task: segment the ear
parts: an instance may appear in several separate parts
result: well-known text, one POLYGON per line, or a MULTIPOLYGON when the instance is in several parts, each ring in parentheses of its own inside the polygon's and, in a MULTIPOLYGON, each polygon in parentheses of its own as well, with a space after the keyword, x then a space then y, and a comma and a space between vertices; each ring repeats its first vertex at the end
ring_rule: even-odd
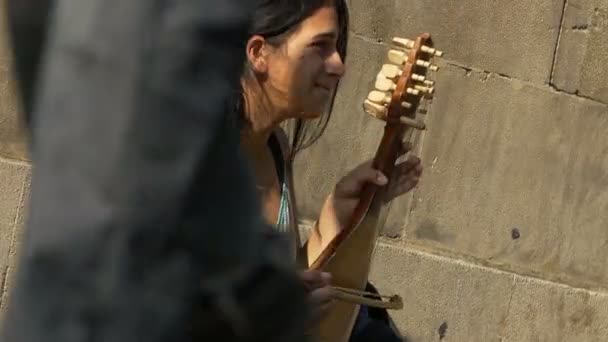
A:
POLYGON ((267 73, 266 43, 265 38, 259 35, 254 35, 247 40, 246 50, 247 58, 250 65, 253 70, 257 73, 267 73))

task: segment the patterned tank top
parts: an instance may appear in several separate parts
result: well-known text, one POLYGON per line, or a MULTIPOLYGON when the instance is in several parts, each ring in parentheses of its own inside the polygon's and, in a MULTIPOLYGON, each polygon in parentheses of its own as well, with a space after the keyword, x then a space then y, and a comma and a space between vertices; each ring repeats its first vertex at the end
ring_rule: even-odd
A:
POLYGON ((288 172, 287 167, 280 144, 276 135, 272 134, 270 137, 268 144, 273 156, 281 190, 280 204, 277 222, 274 226, 278 232, 286 234, 292 234, 291 210, 290 193, 288 178, 288 172))

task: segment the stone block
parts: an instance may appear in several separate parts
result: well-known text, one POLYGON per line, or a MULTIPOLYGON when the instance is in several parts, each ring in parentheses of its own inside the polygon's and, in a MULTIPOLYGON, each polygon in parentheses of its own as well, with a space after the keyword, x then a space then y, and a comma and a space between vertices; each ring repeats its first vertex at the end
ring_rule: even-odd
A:
POLYGON ((608 139, 608 107, 593 101, 491 74, 479 73, 448 66, 440 73, 431 115, 427 118, 428 134, 425 138, 422 158, 426 170, 416 192, 406 233, 407 239, 430 247, 449 250, 495 264, 579 286, 596 286, 608 284, 608 274, 605 261, 608 257, 607 242, 608 182, 608 139))
POLYGON ((489 342, 499 341, 501 323, 505 320, 514 280, 513 275, 467 264, 453 259, 440 257, 408 249, 402 249, 384 245, 378 247, 372 267, 371 282, 379 288, 380 293, 388 295, 399 294, 403 299, 405 309, 389 313, 402 334, 411 342, 442 341, 489 342))
POLYGON ((428 341, 505 342, 531 342, 535 341, 568 342, 591 342, 608 340, 608 294, 572 288, 555 283, 517 275, 467 263, 454 258, 436 256, 414 249, 381 245, 376 252, 371 274, 371 280, 383 294, 399 294, 404 299, 404 310, 389 312, 397 326, 410 342, 428 341))
POLYGON ((601 0, 571 0, 567 2, 562 31, 560 37, 553 80, 554 85, 559 89, 578 94, 608 103, 608 60, 608 2, 601 0))
POLYGON ((568 342, 574 341, 583 342, 608 341, 608 294, 593 292, 581 289, 574 289, 548 282, 525 278, 517 277, 508 316, 504 323, 503 342, 527 341, 568 342))
POLYGON ((386 41, 394 36, 412 37, 424 32, 431 32, 437 46, 446 52, 446 58, 473 67, 537 83, 548 83, 551 71, 564 2, 551 0, 528 1, 524 0, 500 1, 486 1, 466 0, 450 2, 436 0, 418 1, 364 0, 349 0, 352 17, 352 31, 363 36, 386 41))
MULTIPOLYGON (((17 227, 22 223, 20 214, 21 210, 24 206, 23 197, 25 181, 29 172, 29 166, 19 163, 8 162, 0 159, 0 274, 2 287, 0 289, 0 298, 4 299, 10 265, 15 262, 14 258, 14 249, 17 244, 15 240, 17 227)), ((0 299, 0 308, 4 307, 4 303, 0 299)))
POLYGON ((4 13, 4 4, 0 4, 0 157, 12 158, 22 160, 27 160, 27 149, 25 135, 19 116, 19 109, 17 95, 16 85, 13 77, 11 61, 11 55, 9 52, 9 48, 6 23, 4 13))

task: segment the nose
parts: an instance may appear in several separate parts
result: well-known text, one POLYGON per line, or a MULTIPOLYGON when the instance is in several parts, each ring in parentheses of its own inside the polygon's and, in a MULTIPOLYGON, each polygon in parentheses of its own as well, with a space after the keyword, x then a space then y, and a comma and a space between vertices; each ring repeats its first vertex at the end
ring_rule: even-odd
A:
POLYGON ((339 53, 335 50, 334 52, 328 59, 326 63, 326 69, 327 73, 333 76, 335 76, 339 78, 342 77, 345 71, 345 67, 341 57, 339 53))

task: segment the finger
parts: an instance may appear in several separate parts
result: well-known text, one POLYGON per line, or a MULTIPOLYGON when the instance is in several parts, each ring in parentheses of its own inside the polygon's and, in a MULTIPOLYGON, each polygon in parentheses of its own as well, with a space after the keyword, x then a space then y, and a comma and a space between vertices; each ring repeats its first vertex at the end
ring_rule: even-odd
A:
POLYGON ((399 155, 403 155, 409 152, 413 149, 414 146, 412 142, 406 141, 401 144, 400 152, 399 150, 399 155))
POLYGON ((419 179, 422 174, 422 169, 423 171, 422 165, 418 164, 417 166, 411 167, 407 165, 402 165, 404 166, 399 168, 399 172, 395 172, 398 174, 395 178, 391 183, 390 187, 393 188, 408 181, 412 179, 419 179))
POLYGON ((408 174, 412 172, 418 173, 418 177, 421 174, 422 170, 421 160, 417 157, 416 156, 412 156, 405 161, 400 163, 396 166, 395 173, 399 178, 403 175, 408 174))
POLYGON ((309 290, 313 290, 321 287, 328 286, 331 282, 331 273, 322 272, 317 270, 306 270, 301 273, 301 278, 309 289, 309 290))
POLYGON ((400 196, 410 191, 416 187, 419 183, 419 177, 411 177, 390 187, 387 191, 386 197, 388 201, 400 196))
POLYGON ((330 287, 323 287, 313 291, 310 295, 310 299, 314 307, 316 307, 324 305, 332 301, 333 299, 333 293, 330 287))
POLYGON ((415 170, 415 174, 419 177, 421 176, 423 169, 422 163, 420 163, 416 166, 415 170))
POLYGON ((311 271, 307 270, 300 273, 300 276, 305 285, 309 291, 311 291, 320 286, 316 285, 319 283, 320 276, 320 272, 316 271, 311 271))
POLYGON ((372 183, 381 186, 388 184, 388 178, 381 172, 372 168, 370 163, 357 168, 336 185, 336 193, 343 197, 353 196, 359 194, 366 183, 372 183))

